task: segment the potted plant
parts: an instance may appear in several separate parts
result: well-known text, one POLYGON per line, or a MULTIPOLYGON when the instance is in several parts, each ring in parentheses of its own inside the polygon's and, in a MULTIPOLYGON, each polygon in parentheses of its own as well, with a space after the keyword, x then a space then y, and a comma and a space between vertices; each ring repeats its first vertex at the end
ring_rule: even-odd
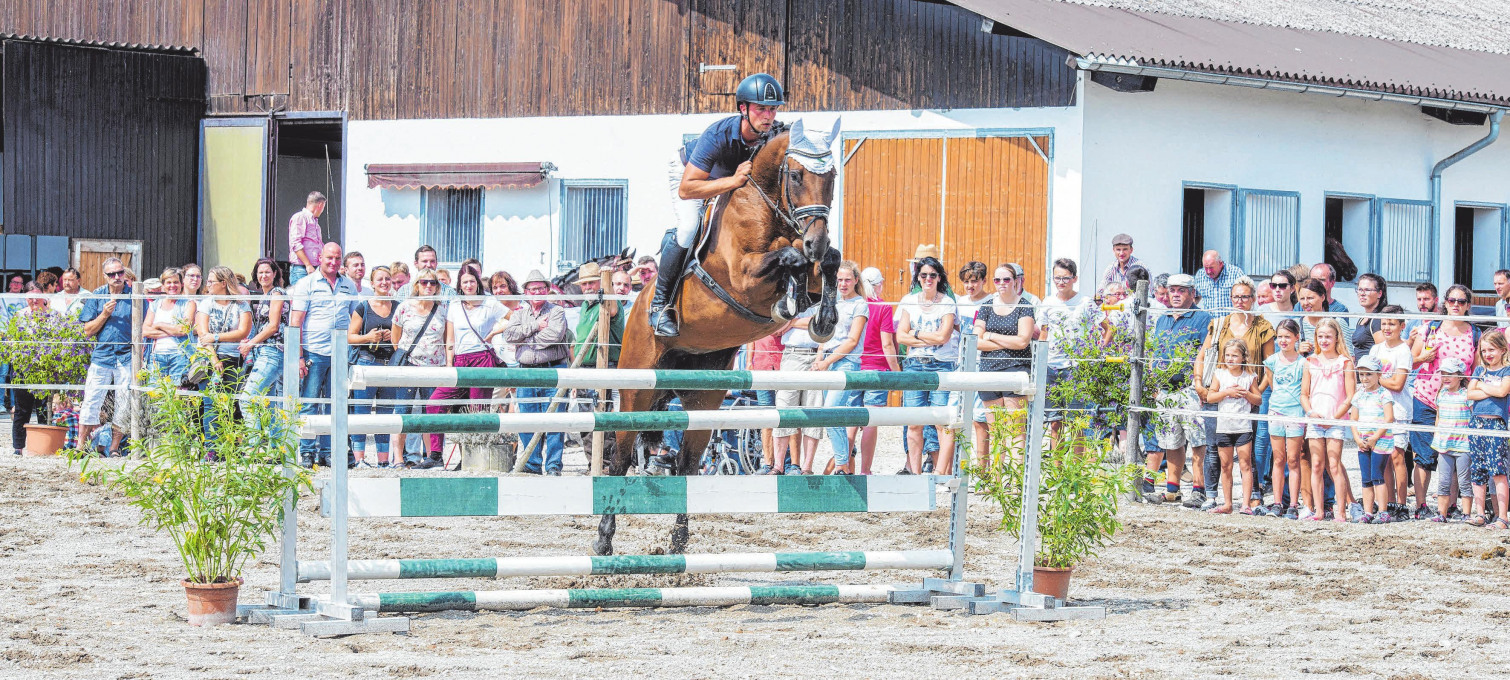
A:
POLYGON ((148 435, 130 442, 132 458, 118 467, 103 465, 90 469, 95 457, 83 451, 70 452, 71 462, 81 465, 81 481, 102 483, 124 494, 142 513, 142 522, 172 537, 187 575, 181 582, 188 596, 188 622, 193 625, 212 625, 234 621, 241 577, 246 564, 266 548, 267 542, 281 527, 284 500, 301 490, 312 491, 311 479, 304 471, 290 472, 298 448, 298 412, 272 406, 266 398, 236 400, 237 384, 213 380, 202 388, 203 397, 178 393, 178 384, 155 372, 150 376, 145 408, 148 435), (201 406, 211 422, 207 428, 200 415, 201 406))
MULTIPOLYGON (((44 306, 10 316, 2 331, 6 342, 0 343, 0 364, 9 364, 14 374, 13 382, 20 384, 81 385, 86 377, 94 342, 78 320, 53 313, 44 306)), ((27 424, 25 454, 30 455, 53 455, 64 447, 67 428, 55 425, 27 424)), ((69 395, 69 391, 53 389, 32 389, 31 393, 39 402, 44 422, 52 423, 53 399, 69 395)))
MULTIPOLYGON (((1046 443, 1041 456, 1037 527, 1039 541, 1034 562, 1034 591, 1064 600, 1067 596, 1070 576, 1076 566, 1110 542, 1121 527, 1117 514, 1120 499, 1127 495, 1139 473, 1136 465, 1117 465, 1110 462, 1111 447, 1106 440, 1085 435, 1092 425, 1092 418, 1083 414, 1065 419, 1058 440, 1046 443)), ((1002 509, 1001 529, 1020 540, 1022 535, 1021 516, 1026 463, 1023 419, 999 410, 991 428, 992 459, 985 469, 972 467, 971 473, 978 478, 977 488, 1002 509)))

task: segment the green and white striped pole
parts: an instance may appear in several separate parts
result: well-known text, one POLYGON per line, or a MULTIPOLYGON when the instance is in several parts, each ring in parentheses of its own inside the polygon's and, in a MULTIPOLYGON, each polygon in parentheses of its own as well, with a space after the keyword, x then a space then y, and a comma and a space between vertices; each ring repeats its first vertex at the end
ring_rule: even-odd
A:
POLYGON ((362 366, 352 370, 352 385, 355 390, 379 387, 522 387, 572 389, 747 390, 794 390, 999 391, 1027 394, 1031 392, 1030 377, 1024 372, 974 372, 792 371, 674 370, 633 369, 550 369, 362 366))
POLYGON ((810 586, 719 587, 586 589, 383 593, 353 595, 352 601, 370 611, 385 612, 481 611, 513 611, 534 609, 539 607, 576 608, 659 607, 759 605, 817 605, 835 603, 886 603, 888 594, 896 588, 888 585, 816 585, 810 586))
MULTIPOLYGON (((953 557, 949 550, 910 550, 906 551, 869 551, 737 553, 672 555, 506 557, 443 559, 356 560, 348 563, 348 578, 356 580, 455 578, 489 578, 652 574, 767 573, 810 571, 948 570, 953 557)), ((298 564, 299 582, 328 580, 332 571, 329 561, 305 561, 298 564)))
MULTIPOLYGON (((640 412, 504 413, 419 414, 415 415, 382 414, 348 416, 347 431, 352 434, 393 434, 402 433, 644 431, 853 427, 925 425, 947 426, 953 422, 958 411, 945 407, 840 407, 834 408, 734 409, 640 412)), ((332 416, 309 416, 304 421, 303 434, 307 436, 330 433, 332 416)))

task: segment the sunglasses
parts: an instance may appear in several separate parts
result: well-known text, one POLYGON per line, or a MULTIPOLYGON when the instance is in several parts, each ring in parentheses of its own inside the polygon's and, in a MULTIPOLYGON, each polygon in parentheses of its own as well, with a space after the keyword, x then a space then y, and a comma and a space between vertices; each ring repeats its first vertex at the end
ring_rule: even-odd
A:
POLYGON ((1271 282, 1271 288, 1278 289, 1285 289, 1290 287, 1290 284, 1287 282, 1271 282))
POLYGON ((1469 304, 1469 300, 1462 298, 1446 298, 1446 303, 1451 304, 1457 304, 1464 305, 1469 304))
POLYGON ((1015 281, 1016 278, 1008 277, 1006 278, 994 278, 993 281, 995 283, 1010 283, 1015 281))
POLYGON ((1252 300, 1256 297, 1252 295, 1231 295, 1231 300, 1252 300))
POLYGON ((921 272, 916 276, 920 279, 938 279, 940 274, 928 272, 921 272))
POLYGON ((119 278, 125 275, 124 269, 119 271, 107 272, 103 274, 108 278, 119 278))
POLYGON ((416 285, 436 286, 439 284, 438 280, 420 280, 416 282, 416 285))

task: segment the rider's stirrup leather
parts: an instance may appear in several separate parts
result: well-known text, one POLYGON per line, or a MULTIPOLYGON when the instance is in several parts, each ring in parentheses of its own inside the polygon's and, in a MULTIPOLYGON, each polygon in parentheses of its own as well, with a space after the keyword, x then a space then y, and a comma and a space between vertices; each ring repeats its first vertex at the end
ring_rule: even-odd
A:
POLYGON ((671 314, 670 303, 676 282, 680 279, 686 250, 673 242, 664 245, 661 265, 656 279, 649 320, 655 335, 662 337, 675 337, 679 335, 679 329, 671 314))

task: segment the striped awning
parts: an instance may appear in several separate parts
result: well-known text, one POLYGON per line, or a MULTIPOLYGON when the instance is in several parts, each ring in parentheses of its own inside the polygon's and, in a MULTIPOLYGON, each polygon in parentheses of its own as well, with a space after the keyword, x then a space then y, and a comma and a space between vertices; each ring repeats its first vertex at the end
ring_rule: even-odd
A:
POLYGON ((452 189, 479 188, 528 188, 541 184, 556 167, 549 162, 512 162, 508 163, 426 163, 404 164, 367 164, 368 188, 417 189, 439 188, 452 189))

